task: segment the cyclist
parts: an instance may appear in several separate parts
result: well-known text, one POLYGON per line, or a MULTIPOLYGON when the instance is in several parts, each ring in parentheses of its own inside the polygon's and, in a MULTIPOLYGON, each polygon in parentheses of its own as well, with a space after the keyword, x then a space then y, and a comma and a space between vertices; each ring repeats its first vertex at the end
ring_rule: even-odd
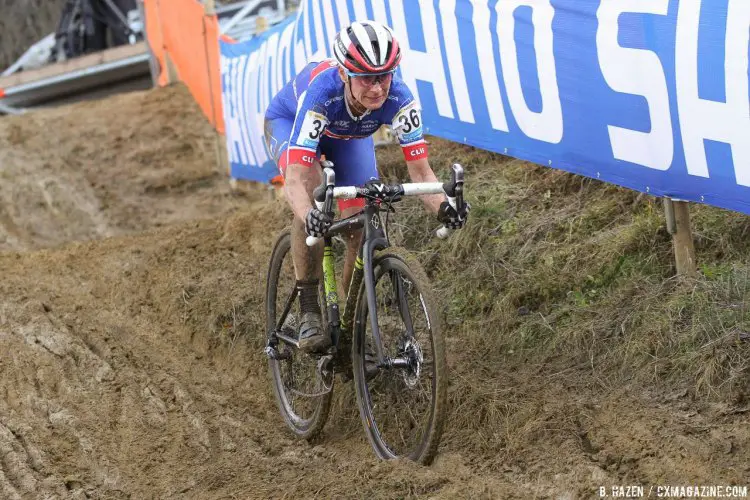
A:
MULTIPOLYGON (((322 327, 318 294, 323 249, 321 243, 311 248, 305 244, 306 235, 322 237, 332 223, 332 218, 312 205, 312 192, 321 182, 319 157, 323 155, 334 164, 337 186, 361 185, 378 178, 372 134, 383 124, 391 125, 397 135, 413 182, 438 182, 428 162, 420 108, 407 86, 394 74, 401 60, 401 51, 391 29, 377 22, 364 21, 354 23, 338 32, 333 43, 334 59, 309 64, 274 97, 265 115, 265 143, 285 180, 285 195, 294 213, 292 228, 292 254, 300 297, 300 350, 318 353, 329 346, 331 340, 322 327)), ((453 229, 463 228, 469 208, 456 212, 441 194, 422 197, 427 209, 436 214, 440 222, 453 229)), ((343 278, 343 286, 348 288, 361 235, 359 230, 348 235, 343 278)), ((353 215, 364 207, 364 199, 338 200, 341 217, 353 215)))

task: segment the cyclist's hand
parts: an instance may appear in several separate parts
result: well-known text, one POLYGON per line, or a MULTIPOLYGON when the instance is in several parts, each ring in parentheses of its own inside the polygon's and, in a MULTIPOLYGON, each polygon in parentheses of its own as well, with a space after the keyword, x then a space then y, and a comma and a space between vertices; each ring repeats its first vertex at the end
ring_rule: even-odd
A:
POLYGON ((305 223, 305 231, 309 236, 318 237, 323 237, 332 224, 333 220, 328 214, 313 207, 307 212, 305 223))
POLYGON ((437 216, 438 220, 446 227, 450 229, 459 229, 464 226, 471 207, 469 203, 465 201, 463 209, 459 213, 450 205, 448 201, 445 201, 441 203, 437 216))

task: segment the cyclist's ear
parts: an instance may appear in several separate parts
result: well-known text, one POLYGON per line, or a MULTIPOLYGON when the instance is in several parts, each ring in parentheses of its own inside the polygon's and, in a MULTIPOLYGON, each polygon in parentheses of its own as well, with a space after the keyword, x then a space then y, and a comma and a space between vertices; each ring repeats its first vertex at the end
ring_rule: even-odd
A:
POLYGON ((338 67, 338 71, 341 81, 346 84, 348 80, 348 77, 343 67, 341 66, 338 67))

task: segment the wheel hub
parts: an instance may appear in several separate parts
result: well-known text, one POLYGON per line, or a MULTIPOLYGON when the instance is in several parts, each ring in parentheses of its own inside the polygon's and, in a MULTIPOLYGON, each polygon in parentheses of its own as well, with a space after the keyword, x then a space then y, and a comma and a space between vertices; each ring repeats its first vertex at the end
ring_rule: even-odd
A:
POLYGON ((403 373, 404 382, 409 389, 415 388, 419 380, 421 372, 421 366, 424 360, 422 349, 414 339, 408 339, 404 347, 404 356, 407 361, 407 366, 403 373))

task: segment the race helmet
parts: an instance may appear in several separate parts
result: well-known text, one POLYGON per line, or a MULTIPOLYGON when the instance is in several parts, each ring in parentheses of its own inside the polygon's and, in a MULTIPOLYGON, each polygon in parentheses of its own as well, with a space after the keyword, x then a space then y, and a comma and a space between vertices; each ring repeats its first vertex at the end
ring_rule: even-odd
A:
POLYGON ((339 32, 336 36, 333 45, 333 52, 338 62, 350 76, 383 74, 395 71, 401 61, 401 51, 398 43, 389 27, 374 21, 364 21, 353 23, 339 32))

